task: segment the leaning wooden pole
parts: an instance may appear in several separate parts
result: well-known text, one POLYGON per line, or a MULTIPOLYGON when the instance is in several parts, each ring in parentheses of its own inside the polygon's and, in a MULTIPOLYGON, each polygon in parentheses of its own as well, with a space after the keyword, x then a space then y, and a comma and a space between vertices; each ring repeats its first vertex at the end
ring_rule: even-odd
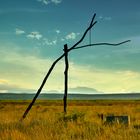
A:
POLYGON ((67 113, 67 101, 68 87, 68 70, 69 66, 68 57, 68 48, 66 43, 64 46, 65 62, 65 66, 64 77, 64 96, 63 100, 64 104, 64 113, 67 113))

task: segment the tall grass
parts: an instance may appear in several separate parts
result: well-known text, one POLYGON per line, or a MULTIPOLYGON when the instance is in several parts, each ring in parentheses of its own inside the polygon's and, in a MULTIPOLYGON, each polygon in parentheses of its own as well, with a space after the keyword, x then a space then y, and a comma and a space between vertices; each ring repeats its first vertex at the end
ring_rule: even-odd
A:
POLYGON ((22 103, 22 102, 8 102, 0 101, 0 140, 140 140, 140 130, 133 127, 135 125, 140 125, 140 103, 132 101, 128 102, 118 101, 99 101, 95 102, 91 101, 69 101, 68 106, 68 111, 67 115, 63 114, 63 107, 61 101, 41 101, 36 103, 27 117, 23 122, 19 121, 28 104, 27 102, 22 103), (123 115, 130 115, 131 119, 131 126, 127 127, 120 124, 108 125, 104 125, 101 120, 99 116, 100 113, 106 114, 123 115))

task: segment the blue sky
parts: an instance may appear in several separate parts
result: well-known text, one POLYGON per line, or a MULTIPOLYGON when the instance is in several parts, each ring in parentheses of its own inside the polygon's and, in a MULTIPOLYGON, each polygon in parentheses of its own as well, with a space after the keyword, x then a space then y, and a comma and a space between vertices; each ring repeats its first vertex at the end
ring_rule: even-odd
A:
MULTIPOLYGON (((86 48, 73 51, 69 54, 70 65, 69 76, 69 91, 72 92, 79 90, 79 92, 83 91, 111 93, 122 92, 140 92, 140 67, 139 63, 140 55, 140 1, 136 0, 92 0, 34 0, 0 0, 0 69, 0 92, 35 92, 38 88, 49 68, 55 59, 59 57, 63 52, 63 46, 67 43, 69 48, 78 41, 89 24, 94 13, 96 12, 96 17, 97 23, 92 30, 92 38, 91 36, 92 43, 104 42, 117 43, 128 39, 132 42, 116 47, 108 46, 99 46, 86 48)), ((64 60, 63 60, 57 64, 57 65, 50 77, 43 90, 43 92, 63 92, 63 82, 64 60)), ((88 44, 89 42, 89 35, 88 34, 81 45, 88 44)))

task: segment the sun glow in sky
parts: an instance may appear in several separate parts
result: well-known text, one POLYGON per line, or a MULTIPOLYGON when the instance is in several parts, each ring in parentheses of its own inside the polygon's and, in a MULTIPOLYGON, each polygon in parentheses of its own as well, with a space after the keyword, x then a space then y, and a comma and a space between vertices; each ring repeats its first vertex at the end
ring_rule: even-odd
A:
MULTIPOLYGON (((117 47, 107 46, 96 46, 72 51, 69 55, 69 61, 70 65, 69 74, 69 92, 82 92, 95 93, 102 92, 106 93, 127 92, 140 92, 140 67, 139 63, 140 57, 140 1, 138 0, 75 0, 8 0, 0 0, 0 77, 0 93, 13 92, 19 93, 24 92, 36 92, 48 70, 55 59, 59 57, 63 52, 63 46, 67 43, 69 48, 78 41, 89 24, 94 13, 96 12, 96 17, 97 23, 92 30, 92 38, 91 36, 92 43, 106 42, 115 43, 130 39, 132 41, 117 47)), ((64 83, 64 60, 61 60, 56 66, 49 78, 42 92, 62 92, 64 83)), ((87 35, 81 45, 89 44, 89 35, 87 35)))

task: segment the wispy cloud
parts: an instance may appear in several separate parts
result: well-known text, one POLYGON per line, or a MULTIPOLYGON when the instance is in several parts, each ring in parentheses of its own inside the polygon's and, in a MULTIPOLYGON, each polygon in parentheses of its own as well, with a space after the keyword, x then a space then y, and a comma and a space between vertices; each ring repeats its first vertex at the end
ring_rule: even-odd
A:
POLYGON ((57 43, 57 39, 50 41, 49 39, 45 38, 43 40, 43 45, 49 45, 50 46, 58 44, 57 43))
POLYGON ((108 21, 112 20, 112 18, 110 17, 105 17, 104 19, 108 21))
POLYGON ((16 28, 15 32, 17 36, 18 35, 25 34, 25 31, 20 29, 16 28))
POLYGON ((28 92, 32 93, 36 91, 35 90, 27 88, 20 87, 19 85, 15 85, 10 83, 0 83, 0 93, 11 93, 11 92, 15 93, 19 93, 23 92, 26 93, 24 92, 30 93, 28 92))
POLYGON ((112 17, 106 16, 105 17, 101 15, 102 16, 97 17, 101 20, 107 21, 111 21, 112 19, 112 17))
POLYGON ((65 41, 65 39, 63 38, 61 38, 61 41, 65 41))
POLYGON ((41 2, 46 5, 47 5, 51 2, 48 0, 38 0, 36 1, 41 2))
POLYGON ((63 1, 61 0, 51 0, 52 3, 57 4, 59 4, 63 1))
POLYGON ((37 31, 33 31, 28 33, 29 32, 26 32, 23 30, 17 28, 15 31, 16 35, 20 35, 24 34, 25 37, 29 39, 38 40, 39 41, 39 45, 43 45, 44 46, 45 45, 52 46, 57 44, 59 40, 57 39, 57 35, 60 34, 60 30, 56 29, 58 30, 55 30, 55 35, 56 35, 55 39, 49 39, 44 36, 43 35, 43 34, 37 31))
POLYGON ((72 40, 76 39, 76 38, 79 34, 80 33, 75 33, 73 32, 71 33, 65 36, 67 37, 64 37, 68 40, 72 40))
POLYGON ((37 1, 42 3, 46 5, 47 5, 51 3, 56 4, 56 5, 61 3, 63 1, 61 0, 37 0, 37 1))
POLYGON ((43 36, 43 35, 36 31, 32 32, 31 33, 27 35, 27 38, 40 40, 43 36))
POLYGON ((60 34, 60 30, 57 29, 55 32, 58 34, 60 34))

